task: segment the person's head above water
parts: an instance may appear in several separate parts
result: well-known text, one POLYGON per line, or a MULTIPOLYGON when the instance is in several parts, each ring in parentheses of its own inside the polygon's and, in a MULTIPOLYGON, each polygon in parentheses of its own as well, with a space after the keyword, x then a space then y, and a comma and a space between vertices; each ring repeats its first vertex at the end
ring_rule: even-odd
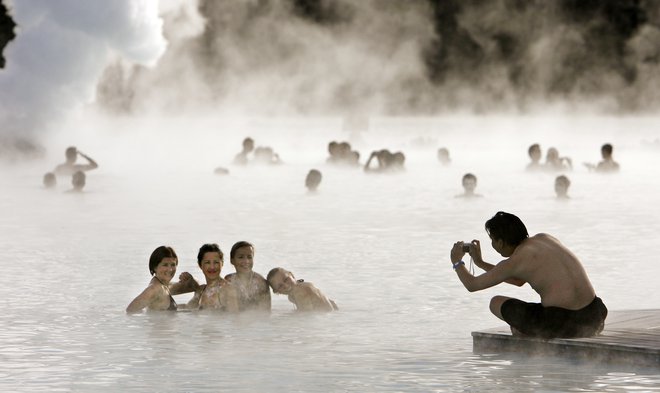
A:
POLYGON ((248 137, 247 137, 243 140, 242 144, 244 153, 245 152, 251 152, 254 148, 254 142, 252 138, 248 137))
POLYGON ((603 159, 607 159, 611 158, 613 151, 613 147, 611 144, 607 143, 601 146, 601 154, 603 159))
POLYGON ((558 198, 566 198, 568 197, 567 193, 569 187, 571 183, 568 177, 564 175, 561 175, 556 177, 554 187, 556 194, 558 198))
POLYGON ((72 176, 72 181, 73 189, 77 191, 82 191, 86 183, 86 177, 85 173, 81 171, 76 171, 72 176))
POLYGON ((438 160, 444 165, 448 165, 451 161, 449 151, 446 147, 442 147, 438 149, 437 154, 438 160))
POLYGON ((65 152, 66 162, 70 163, 74 163, 76 161, 77 155, 77 148, 73 146, 69 147, 65 150, 65 152))
POLYGON ((224 256, 223 252, 221 250, 217 244, 213 243, 207 243, 200 247, 197 257, 198 265, 201 267, 202 262, 206 253, 218 253, 221 261, 223 260, 224 256))
POLYGON ((275 294, 289 294, 291 290, 296 284, 296 280, 292 272, 280 267, 275 267, 269 271, 266 279, 275 294))
POLYGON ((231 264, 235 266, 236 271, 251 271, 253 267, 254 252, 255 252, 254 246, 250 243, 246 241, 240 241, 235 243, 232 247, 230 251, 230 260, 231 264))
POLYGON ((56 186, 56 177, 54 173, 50 172, 49 172, 44 175, 43 180, 43 185, 47 188, 52 188, 56 186))
POLYGON ((536 143, 531 145, 530 145, 528 149, 528 154, 531 159, 534 162, 539 162, 542 156, 540 145, 536 143))
POLYGON ((178 262, 178 258, 173 248, 168 246, 160 246, 153 251, 150 257, 149 262, 149 270, 152 276, 156 273, 156 268, 161 261, 165 258, 172 258, 178 262))
POLYGON ((315 169, 311 169, 308 173, 305 180, 305 186, 311 191, 315 191, 318 187, 321 182, 322 178, 322 176, 321 172, 315 169))
POLYGON ((492 240, 493 246, 497 251, 501 251, 494 245, 499 241, 503 242, 505 246, 516 247, 523 241, 529 237, 528 231, 522 221, 516 216, 512 214, 500 211, 485 223, 485 228, 487 232, 492 240))
POLYGON ((466 173, 462 178, 462 185, 464 188, 466 193, 473 193, 476 188, 477 182, 477 178, 474 174, 470 173, 466 173))

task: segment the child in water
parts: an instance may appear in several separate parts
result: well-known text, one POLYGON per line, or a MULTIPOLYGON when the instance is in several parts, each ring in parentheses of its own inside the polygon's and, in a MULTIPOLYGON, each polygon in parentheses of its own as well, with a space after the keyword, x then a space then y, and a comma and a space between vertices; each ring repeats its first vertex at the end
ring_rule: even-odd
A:
POLYGON ((288 300, 295 304, 297 311, 330 311, 339 310, 334 301, 329 299, 317 288, 311 283, 300 280, 296 280, 293 273, 280 267, 275 267, 267 274, 267 280, 274 293, 288 295, 288 300))
POLYGON ((126 309, 126 313, 136 313, 141 312, 145 307, 149 310, 166 311, 177 311, 177 305, 172 296, 173 295, 194 291, 198 284, 189 273, 185 272, 180 275, 178 283, 172 284, 171 281, 175 274, 178 263, 178 259, 174 250, 170 247, 164 246, 160 246, 153 251, 149 260, 149 270, 153 277, 150 282, 147 288, 130 303, 126 309))

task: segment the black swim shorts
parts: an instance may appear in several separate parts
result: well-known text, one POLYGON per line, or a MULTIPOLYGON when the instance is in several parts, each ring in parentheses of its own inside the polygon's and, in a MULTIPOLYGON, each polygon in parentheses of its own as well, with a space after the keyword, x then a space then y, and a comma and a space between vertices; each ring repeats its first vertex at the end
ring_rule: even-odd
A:
POLYGON ((568 338, 589 337, 597 334, 602 331, 607 313, 607 308, 598 296, 589 305, 579 310, 570 310, 558 307, 545 307, 539 303, 529 303, 514 299, 510 299, 504 302, 501 307, 501 313, 504 319, 509 325, 525 335, 549 339, 554 338, 568 338))

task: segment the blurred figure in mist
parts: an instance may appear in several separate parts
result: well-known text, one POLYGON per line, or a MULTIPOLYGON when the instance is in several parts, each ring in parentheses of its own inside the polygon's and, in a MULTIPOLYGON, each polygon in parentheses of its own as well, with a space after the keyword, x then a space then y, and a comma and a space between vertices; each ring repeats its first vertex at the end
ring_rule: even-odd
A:
POLYGON ((57 175, 72 175, 79 171, 87 171, 92 170, 98 168, 98 164, 92 159, 88 156, 79 151, 76 147, 72 146, 66 149, 65 153, 66 161, 55 168, 54 173, 57 175), (86 164, 76 164, 77 156, 81 156, 89 162, 86 164))
POLYGON ((601 146, 601 152, 602 160, 596 165, 588 163, 585 163, 585 166, 591 171, 595 170, 597 172, 604 173, 608 173, 615 172, 619 171, 619 164, 612 158, 613 152, 613 146, 608 143, 601 146))
POLYGON ((546 161, 544 167, 547 171, 559 171, 572 170, 572 162, 570 158, 566 157, 560 157, 557 149, 553 147, 548 149, 546 156, 546 161))
POLYGON ((43 184, 45 188, 50 189, 54 188, 55 187, 57 182, 55 174, 51 172, 49 172, 44 175, 43 180, 43 184))
POLYGON ((254 150, 254 142, 252 138, 246 137, 242 143, 242 151, 236 155, 233 161, 234 165, 248 165, 248 154, 254 150))
POLYGON ((227 175, 229 174, 229 170, 226 168, 222 167, 218 167, 214 169, 214 174, 219 175, 227 175))
POLYGON ((473 173, 468 173, 463 176, 462 181, 462 185, 464 189, 464 193, 455 196, 461 198, 465 198, 482 197, 482 195, 475 193, 475 191, 477 184, 477 178, 473 173))
POLYGON ((352 150, 351 145, 347 142, 339 142, 333 141, 328 144, 328 150, 329 156, 326 161, 327 162, 333 164, 342 164, 356 166, 354 165, 359 165, 359 152, 352 150))
POLYGON ((254 162, 258 164, 265 164, 267 165, 280 164, 281 162, 279 155, 275 153, 271 147, 257 147, 254 152, 254 162))
POLYGON ((76 171, 72 176, 72 184, 73 188, 72 189, 67 191, 67 192, 74 193, 79 193, 83 192, 83 189, 86 183, 86 176, 84 172, 82 171, 76 171))
POLYGON ((535 143, 528 147, 528 154, 530 158, 531 162, 527 164, 526 171, 537 171, 543 169, 543 167, 540 161, 542 157, 542 152, 539 144, 535 143))
POLYGON ((373 151, 364 166, 365 172, 376 173, 392 172, 404 170, 405 156, 402 152, 393 153, 386 149, 384 149, 377 151, 373 151), (377 165, 372 167, 371 163, 376 159, 377 165))
POLYGON ((449 151, 446 147, 442 147, 438 149, 437 153, 437 157, 439 161, 443 166, 447 166, 450 165, 451 161, 449 151))
POLYGON ((555 192, 558 199, 569 199, 568 192, 571 183, 568 177, 564 175, 561 175, 556 177, 554 185, 555 192))
POLYGON ((321 172, 315 169, 311 169, 308 173, 305 180, 305 186, 307 187, 308 191, 312 193, 317 191, 317 189, 320 184, 322 180, 322 176, 321 172))

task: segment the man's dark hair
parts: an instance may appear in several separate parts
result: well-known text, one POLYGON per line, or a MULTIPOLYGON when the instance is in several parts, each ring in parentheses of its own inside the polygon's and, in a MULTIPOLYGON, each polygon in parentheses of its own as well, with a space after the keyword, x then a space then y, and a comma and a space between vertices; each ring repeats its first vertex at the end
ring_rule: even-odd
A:
POLYGON ((502 240, 507 244, 513 246, 518 246, 521 242, 529 237, 528 231, 522 221, 516 216, 512 214, 500 211, 485 223, 485 228, 494 240, 502 240))
POLYGON ((607 143, 603 145, 602 144, 601 151, 606 153, 609 155, 611 155, 613 150, 613 146, 611 144, 607 143))
POLYGON ((222 261, 224 256, 223 252, 221 250, 218 245, 214 243, 209 243, 211 244, 204 244, 204 245, 200 247, 197 258, 198 264, 200 267, 205 253, 210 252, 215 252, 219 253, 220 259, 222 261))

